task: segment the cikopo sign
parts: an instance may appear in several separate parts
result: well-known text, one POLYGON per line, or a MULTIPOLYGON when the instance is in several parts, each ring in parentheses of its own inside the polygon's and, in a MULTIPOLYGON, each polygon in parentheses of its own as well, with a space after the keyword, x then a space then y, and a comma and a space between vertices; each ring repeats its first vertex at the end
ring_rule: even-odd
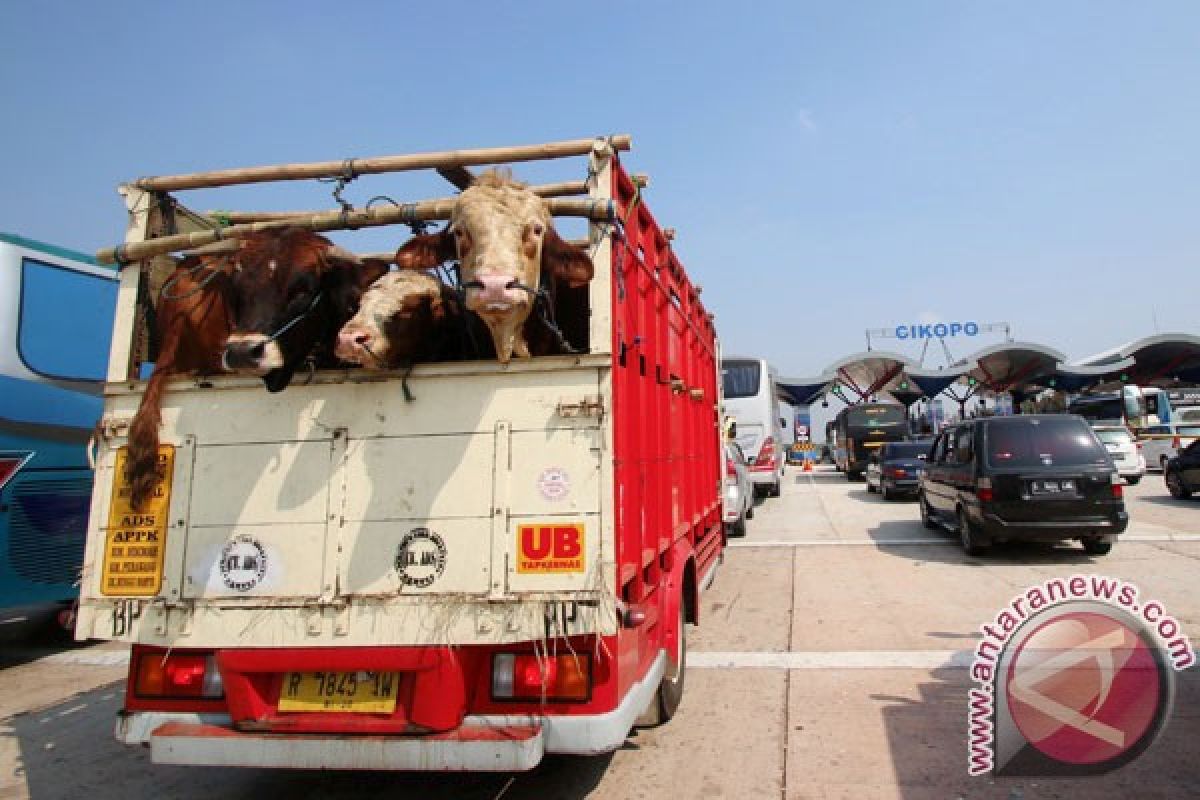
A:
POLYGON ((897 339, 924 339, 937 338, 941 339, 960 336, 977 336, 980 332, 980 327, 978 323, 971 321, 966 322, 959 322, 897 325, 894 329, 894 334, 897 339))

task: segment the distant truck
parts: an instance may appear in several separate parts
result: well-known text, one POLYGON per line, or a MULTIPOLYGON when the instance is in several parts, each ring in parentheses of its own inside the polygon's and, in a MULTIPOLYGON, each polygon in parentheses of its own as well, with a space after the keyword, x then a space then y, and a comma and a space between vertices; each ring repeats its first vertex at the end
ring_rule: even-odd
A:
MULTIPOLYGON (((229 376, 174 380, 164 398, 158 491, 143 511, 130 508, 123 467, 128 426, 144 386, 138 375, 138 264, 124 266, 101 428, 78 635, 133 643, 127 689, 115 732, 121 742, 149 746, 153 762, 164 764, 391 770, 525 770, 550 753, 596 754, 619 748, 633 725, 669 720, 682 700, 686 625, 700 620, 700 593, 712 580, 724 547, 718 346, 712 317, 616 154, 622 137, 527 147, 559 156, 588 154, 591 260, 589 348, 579 355, 418 365, 408 378, 416 400, 405 403, 400 373, 328 370, 270 396, 256 380, 229 376)), ((127 244, 205 228, 202 217, 131 186, 123 188, 130 208, 151 210, 133 218, 127 244)), ((511 151, 499 148, 472 162, 504 163, 511 151)))
POLYGON ((0 234, 0 634, 6 638, 30 632, 57 617, 64 626, 70 622, 70 608, 76 597, 85 544, 92 477, 85 446, 102 411, 101 393, 117 289, 116 273, 83 254, 11 234, 0 234))

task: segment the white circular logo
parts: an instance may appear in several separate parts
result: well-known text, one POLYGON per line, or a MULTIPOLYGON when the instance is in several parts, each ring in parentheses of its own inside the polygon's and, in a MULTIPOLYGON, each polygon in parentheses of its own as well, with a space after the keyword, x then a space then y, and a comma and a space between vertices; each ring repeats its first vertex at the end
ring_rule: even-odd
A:
POLYGON ((426 528, 415 528, 405 535, 398 546, 394 564, 395 570, 402 584, 416 588, 425 588, 433 584, 444 572, 447 554, 447 550, 443 539, 436 533, 426 528))
POLYGON ((223 546, 219 567, 223 582, 227 588, 243 592, 253 589, 262 581, 267 568, 267 555, 263 546, 249 535, 243 534, 235 537, 223 546))
POLYGON ((569 477, 565 469, 558 467, 550 467, 542 471, 537 483, 538 489, 544 498, 551 501, 558 501, 569 495, 570 487, 569 477))

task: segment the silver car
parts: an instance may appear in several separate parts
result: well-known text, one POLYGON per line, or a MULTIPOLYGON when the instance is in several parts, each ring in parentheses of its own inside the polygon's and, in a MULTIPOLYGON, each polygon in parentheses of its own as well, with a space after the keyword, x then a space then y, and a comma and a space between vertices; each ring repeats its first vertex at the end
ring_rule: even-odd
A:
POLYGON ((1146 472, 1146 462, 1137 443, 1128 429, 1123 426, 1093 426, 1094 431, 1107 450, 1119 474, 1129 485, 1136 485, 1146 472))
POLYGON ((746 532, 746 521, 754 516, 754 496, 753 485, 750 480, 744 453, 735 441, 726 441, 725 446, 724 516, 727 533, 731 536, 744 536, 746 532))

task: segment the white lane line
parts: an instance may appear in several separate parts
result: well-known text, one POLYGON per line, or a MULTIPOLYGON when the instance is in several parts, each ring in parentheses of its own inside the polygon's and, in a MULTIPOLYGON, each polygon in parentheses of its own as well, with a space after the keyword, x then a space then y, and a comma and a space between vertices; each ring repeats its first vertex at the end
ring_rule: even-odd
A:
POLYGON ((46 664, 84 666, 126 666, 129 662, 129 650, 104 650, 102 651, 73 651, 58 653, 38 659, 33 663, 46 664))
MULTIPOLYGON (((958 539, 947 536, 937 538, 876 539, 866 538, 842 539, 771 540, 727 542, 727 548, 785 548, 823 546, 872 546, 881 547, 946 545, 959 547, 958 539)), ((1200 543, 1200 536, 1184 534, 1152 534, 1144 535, 1119 535, 1117 542, 1173 542, 1178 543, 1195 542, 1200 543)))
POLYGON ((56 714, 60 717, 66 716, 77 712, 87 708, 88 704, 84 703, 61 711, 56 714))
POLYGON ((814 669, 933 669, 943 668, 965 669, 970 666, 975 653, 968 650, 934 650, 930 651, 807 651, 785 652, 780 651, 736 652, 688 652, 687 667, 706 669, 754 668, 795 670, 814 669))

